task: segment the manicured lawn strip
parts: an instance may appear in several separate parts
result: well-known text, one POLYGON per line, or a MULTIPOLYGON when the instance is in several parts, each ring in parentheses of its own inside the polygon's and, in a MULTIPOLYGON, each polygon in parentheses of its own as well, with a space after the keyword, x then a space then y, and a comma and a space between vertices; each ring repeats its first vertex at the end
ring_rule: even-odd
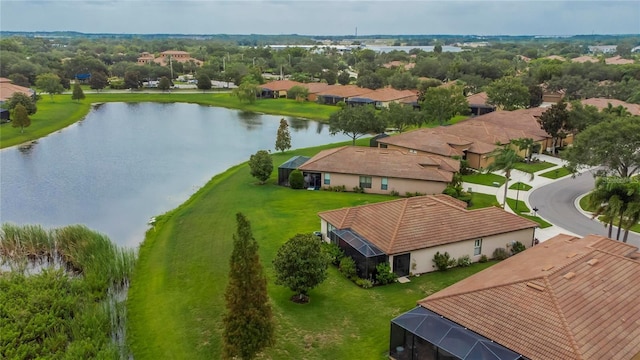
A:
POLYGON ((555 169, 544 173, 539 175, 541 176, 552 179, 557 179, 568 175, 572 173, 565 167, 560 167, 562 168, 555 169))
MULTIPOLYGON (((211 359, 220 357, 221 316, 224 310, 224 292, 235 224, 235 212, 242 211, 251 222, 253 233, 259 244, 261 259, 269 278, 269 294, 273 304, 277 327, 277 344, 266 352, 266 359, 303 358, 307 359, 348 358, 383 359, 388 346, 389 326, 390 319, 414 307, 417 300, 492 264, 490 263, 412 278, 412 282, 365 290, 344 279, 332 266, 328 280, 310 293, 311 301, 308 305, 298 305, 288 301, 292 294, 287 288, 274 285, 271 261, 280 245, 297 233, 319 230, 318 211, 389 200, 390 196, 320 191, 293 190, 275 185, 276 172, 265 186, 256 185, 246 164, 241 164, 214 178, 177 209, 159 217, 155 230, 150 230, 141 249, 128 300, 129 338, 135 359, 211 359)), ((294 155, 314 155, 321 148, 313 148, 273 155, 276 167, 294 155)))
POLYGON ((10 123, 0 125, 0 148, 12 146, 37 139, 70 125, 84 118, 91 108, 91 103, 114 102, 159 102, 164 103, 181 102, 223 107, 255 112, 320 120, 327 120, 331 114, 339 109, 337 106, 321 105, 311 102, 299 102, 287 99, 271 99, 257 100, 254 104, 241 103, 237 98, 228 93, 159 93, 155 92, 145 93, 106 93, 86 93, 86 99, 79 103, 71 100, 71 96, 67 94, 54 96, 52 101, 51 96, 45 95, 37 102, 38 112, 31 116, 31 126, 27 127, 22 135, 19 128, 13 128, 10 123))
POLYGON ((541 218, 536 216, 529 215, 521 213, 520 212, 519 216, 529 219, 536 222, 540 225, 540 228, 547 228, 552 226, 552 225, 541 218))
POLYGON ((531 211, 527 206, 525 202, 521 200, 516 200, 511 198, 507 198, 507 203, 508 205, 514 212, 519 213, 523 212, 528 213, 531 211), (517 210, 516 207, 516 203, 517 205, 517 210))
POLYGON ((525 172, 530 173, 535 173, 542 170, 556 166, 557 165, 552 163, 543 161, 541 162, 535 162, 527 163, 521 162, 516 164, 515 169, 525 172))
POLYGON ((487 207, 492 206, 500 206, 495 195, 492 195, 473 192, 471 199, 471 203, 468 208, 469 210, 487 207))
POLYGON ((533 187, 525 183, 519 182, 516 183, 512 184, 509 188, 509 189, 516 190, 519 188, 520 191, 527 191, 531 189, 533 187))
POLYGON ((493 182, 498 182, 501 186, 505 181, 505 177, 496 174, 490 173, 473 173, 475 174, 465 175, 462 176, 463 182, 466 182, 490 186, 494 186, 493 182))

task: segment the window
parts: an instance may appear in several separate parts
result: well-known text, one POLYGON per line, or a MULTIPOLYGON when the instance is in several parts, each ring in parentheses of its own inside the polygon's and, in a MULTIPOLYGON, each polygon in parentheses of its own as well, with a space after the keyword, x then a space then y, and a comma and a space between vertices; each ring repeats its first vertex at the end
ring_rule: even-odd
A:
POLYGON ((388 188, 388 178, 384 177, 381 180, 381 190, 387 190, 388 188))
POLYGON ((330 173, 324 173, 324 185, 330 185, 330 173))
POLYGON ((482 239, 476 239, 474 245, 474 256, 481 255, 482 243, 482 239))
POLYGON ((372 182, 372 178, 369 176, 360 176, 360 187, 364 189, 365 188, 371 188, 372 182))
POLYGON ((409 149, 409 151, 408 152, 412 154, 416 154, 417 152, 417 151, 413 149, 409 149))

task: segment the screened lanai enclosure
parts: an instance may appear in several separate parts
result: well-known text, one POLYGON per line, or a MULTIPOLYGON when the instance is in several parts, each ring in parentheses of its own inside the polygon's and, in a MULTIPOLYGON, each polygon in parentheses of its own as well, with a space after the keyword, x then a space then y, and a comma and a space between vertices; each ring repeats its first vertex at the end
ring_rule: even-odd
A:
POLYGON ((526 358, 515 352, 453 322, 421 306, 417 307, 395 318, 391 322, 390 348, 389 355, 391 359, 400 360, 496 360, 525 360, 526 358))
POLYGON ((331 242, 337 245, 344 251, 345 255, 350 257, 355 261, 358 276, 365 279, 374 279, 377 272, 375 267, 381 263, 387 262, 388 258, 386 254, 354 231, 350 229, 336 229, 331 231, 329 235, 331 242))

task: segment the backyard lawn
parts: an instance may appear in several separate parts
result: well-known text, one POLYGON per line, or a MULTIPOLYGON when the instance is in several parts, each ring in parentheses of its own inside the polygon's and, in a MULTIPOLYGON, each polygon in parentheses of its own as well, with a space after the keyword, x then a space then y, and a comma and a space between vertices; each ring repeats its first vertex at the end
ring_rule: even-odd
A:
MULTIPOLYGON (((128 299, 128 335, 135 359, 220 359, 221 320, 224 309, 224 292, 235 224, 235 212, 243 212, 251 222, 253 233, 259 244, 261 260, 269 279, 268 291, 274 310, 277 337, 275 345, 267 350, 264 358, 283 359, 385 359, 389 341, 389 325, 392 318, 414 307, 417 301, 434 292, 491 265, 487 263, 412 278, 410 283, 362 289, 347 280, 332 266, 327 281, 309 293, 311 302, 303 306, 290 302, 291 290, 273 284, 274 275, 271 263, 280 245, 296 234, 319 230, 320 222, 316 212, 325 210, 390 200, 389 196, 321 191, 293 190, 275 185, 276 172, 266 185, 256 185, 246 164, 241 164, 214 178, 179 208, 157 218, 155 229, 149 230, 141 248, 128 299)), ((310 156, 320 151, 320 147, 273 155, 275 168, 295 154, 310 156)))
POLYGON ((556 164, 548 162, 540 161, 542 162, 533 162, 529 163, 521 162, 517 163, 514 168, 521 171, 529 173, 535 173, 542 170, 556 166, 556 164))
POLYGON ((471 203, 468 208, 469 210, 487 207, 492 206, 500 206, 495 195, 485 194, 481 193, 477 193, 473 192, 471 199, 471 203))

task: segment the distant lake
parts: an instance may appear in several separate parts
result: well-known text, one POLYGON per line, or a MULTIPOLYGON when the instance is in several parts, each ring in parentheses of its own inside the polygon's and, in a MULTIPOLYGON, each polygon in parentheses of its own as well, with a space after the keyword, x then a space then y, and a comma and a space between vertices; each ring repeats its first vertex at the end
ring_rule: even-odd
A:
MULTIPOLYGON (((248 160, 251 154, 262 149, 274 151, 275 139, 281 116, 265 115, 184 103, 165 104, 153 103, 109 103, 95 106, 84 120, 26 146, 8 148, 0 151, 0 222, 13 222, 19 224, 40 224, 46 227, 60 226, 79 223, 107 235, 117 244, 135 247, 142 241, 150 218, 177 207, 212 177, 235 165, 248 160)), ((285 117, 289 123, 293 148, 301 148, 348 140, 344 135, 329 136, 328 125, 304 119, 285 117)))

